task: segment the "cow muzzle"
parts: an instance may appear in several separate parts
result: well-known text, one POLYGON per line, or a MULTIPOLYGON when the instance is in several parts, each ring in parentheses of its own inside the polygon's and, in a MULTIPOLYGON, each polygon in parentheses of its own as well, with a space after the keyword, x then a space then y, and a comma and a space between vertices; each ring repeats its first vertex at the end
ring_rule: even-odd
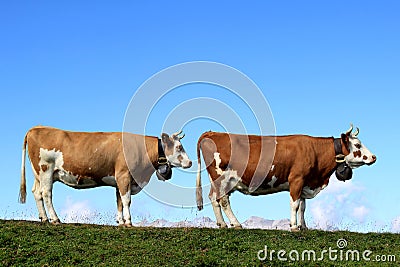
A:
POLYGON ((191 167, 192 165, 192 161, 191 160, 187 160, 189 161, 182 162, 182 168, 186 169, 191 167))
POLYGON ((365 164, 369 165, 367 166, 374 164, 375 163, 377 159, 375 155, 372 155, 371 157, 371 161, 365 164))

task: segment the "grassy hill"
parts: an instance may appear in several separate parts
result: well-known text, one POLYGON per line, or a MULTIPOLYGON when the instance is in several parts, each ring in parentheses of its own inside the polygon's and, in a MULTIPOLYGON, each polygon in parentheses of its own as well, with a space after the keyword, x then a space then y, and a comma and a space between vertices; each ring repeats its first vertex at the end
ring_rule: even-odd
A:
POLYGON ((123 228, 108 226, 73 224, 64 224, 56 226, 34 222, 20 221, 8 221, 0 220, 0 266, 324 266, 391 266, 398 265, 400 261, 400 235, 388 233, 381 234, 375 233, 364 234, 340 231, 336 232, 328 232, 312 230, 299 233, 274 230, 249 230, 190 228, 123 228), (265 256, 265 246, 267 246, 267 258, 263 261, 259 260, 257 254, 262 258, 265 256), (280 258, 286 258, 286 262, 278 258, 279 249, 286 251, 279 254, 280 258), (356 262, 357 250, 360 259, 356 262), (386 262, 377 262, 377 260, 386 260, 386 262), (298 254, 299 260, 295 260, 298 254))

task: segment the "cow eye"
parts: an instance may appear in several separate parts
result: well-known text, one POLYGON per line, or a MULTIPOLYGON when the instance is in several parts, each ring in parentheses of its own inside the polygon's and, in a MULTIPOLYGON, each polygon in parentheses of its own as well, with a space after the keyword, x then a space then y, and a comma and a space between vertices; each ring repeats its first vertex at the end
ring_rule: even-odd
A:
POLYGON ((182 151, 183 148, 182 145, 178 145, 176 148, 177 151, 182 151))
POLYGON ((355 147, 358 149, 362 148, 361 147, 361 144, 357 143, 356 145, 355 143, 355 147))

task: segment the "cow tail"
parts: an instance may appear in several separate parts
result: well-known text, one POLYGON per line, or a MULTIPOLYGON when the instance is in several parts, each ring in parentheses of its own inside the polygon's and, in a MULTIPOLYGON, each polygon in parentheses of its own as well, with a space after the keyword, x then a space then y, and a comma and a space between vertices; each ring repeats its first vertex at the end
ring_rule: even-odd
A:
POLYGON ((199 211, 203 209, 203 200, 202 193, 201 174, 201 163, 200 152, 201 138, 200 138, 197 144, 197 152, 198 166, 196 184, 196 198, 197 206, 199 211))
POLYGON ((21 175, 20 187, 19 196, 19 202, 21 203, 25 203, 26 201, 26 181, 25 170, 26 152, 27 138, 28 132, 25 136, 22 149, 22 156, 21 175))

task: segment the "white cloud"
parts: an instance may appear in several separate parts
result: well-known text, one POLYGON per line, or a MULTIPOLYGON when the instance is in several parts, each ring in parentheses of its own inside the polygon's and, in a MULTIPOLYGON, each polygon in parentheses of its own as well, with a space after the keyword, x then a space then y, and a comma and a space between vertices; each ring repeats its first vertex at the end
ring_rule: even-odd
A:
POLYGON ((311 211, 315 228, 321 229, 328 230, 332 228, 332 224, 337 221, 337 214, 333 211, 335 211, 335 205, 332 203, 325 203, 321 201, 312 204, 311 211))
POLYGON ((392 224, 391 229, 392 232, 400 232, 400 216, 397 216, 396 218, 392 220, 392 224))
POLYGON ((88 200, 82 201, 81 202, 77 201, 73 201, 71 197, 67 197, 64 206, 61 211, 60 213, 62 218, 62 221, 66 223, 96 223, 96 221, 98 214, 96 211, 94 211, 90 205, 88 200))
POLYGON ((359 226, 359 224, 365 221, 370 212, 368 201, 365 199, 364 194, 365 188, 351 180, 344 182, 338 181, 334 175, 330 178, 330 182, 326 189, 322 191, 308 207, 310 210, 312 217, 312 227, 325 230, 336 229, 347 229, 348 225, 355 225, 359 226))
POLYGON ((353 214, 352 214, 354 218, 355 218, 360 222, 364 222, 365 218, 368 214, 370 210, 371 209, 369 209, 363 205, 359 206, 357 206, 353 208, 353 214))

